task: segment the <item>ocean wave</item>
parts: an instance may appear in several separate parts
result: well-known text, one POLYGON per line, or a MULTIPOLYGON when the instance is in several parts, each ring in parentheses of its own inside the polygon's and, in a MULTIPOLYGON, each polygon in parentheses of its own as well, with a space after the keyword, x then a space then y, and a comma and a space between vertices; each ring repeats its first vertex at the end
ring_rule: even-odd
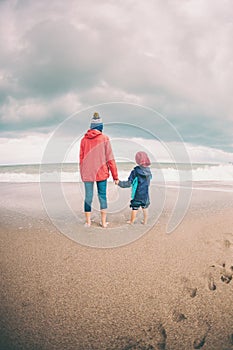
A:
MULTIPOLYGON (((176 182, 180 182, 188 180, 197 181, 217 181, 222 182, 233 181, 233 164, 226 164, 224 165, 209 165, 197 167, 193 169, 181 170, 177 170, 174 166, 169 168, 169 167, 152 168, 152 182, 176 182)), ((78 171, 60 171, 62 172, 54 171, 42 172, 41 174, 33 172, 27 171, 20 172, 19 169, 15 172, 15 166, 10 172, 8 167, 7 171, 0 171, 0 182, 41 182, 39 181, 48 182, 80 182, 81 178, 78 171)), ((122 180, 127 180, 130 172, 127 168, 127 170, 121 169, 123 170, 119 170, 119 178, 122 180)))

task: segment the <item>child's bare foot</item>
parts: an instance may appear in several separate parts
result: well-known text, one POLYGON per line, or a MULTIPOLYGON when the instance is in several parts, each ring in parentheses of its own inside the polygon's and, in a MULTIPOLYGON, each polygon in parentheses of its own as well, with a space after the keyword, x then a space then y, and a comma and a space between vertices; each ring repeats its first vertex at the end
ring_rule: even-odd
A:
POLYGON ((91 225, 91 223, 87 223, 87 221, 84 225, 84 227, 90 227, 91 225))

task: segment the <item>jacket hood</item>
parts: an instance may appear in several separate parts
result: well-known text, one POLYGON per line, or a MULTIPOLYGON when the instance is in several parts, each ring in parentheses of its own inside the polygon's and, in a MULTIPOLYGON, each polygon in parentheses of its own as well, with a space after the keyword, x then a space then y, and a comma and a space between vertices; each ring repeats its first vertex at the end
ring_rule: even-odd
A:
POLYGON ((139 175, 144 176, 151 176, 151 172, 149 167, 137 166, 136 165, 135 169, 139 175))
POLYGON ((150 159, 149 158, 146 152, 142 151, 140 151, 136 153, 135 158, 136 163, 140 166, 142 166, 147 167, 151 165, 150 159))
POLYGON ((85 138, 89 138, 90 139, 97 137, 97 136, 102 134, 102 132, 96 129, 90 129, 86 132, 85 137, 85 138))

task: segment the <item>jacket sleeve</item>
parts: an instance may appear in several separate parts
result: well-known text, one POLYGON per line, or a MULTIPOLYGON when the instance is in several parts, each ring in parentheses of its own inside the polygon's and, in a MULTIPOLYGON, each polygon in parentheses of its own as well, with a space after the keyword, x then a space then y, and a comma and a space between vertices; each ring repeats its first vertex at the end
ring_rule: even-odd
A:
POLYGON ((115 161, 110 142, 111 141, 107 138, 106 142, 105 143, 105 152, 107 165, 111 172, 113 179, 114 180, 118 180, 118 173, 115 161))
POLYGON ((83 141, 82 139, 80 144, 79 159, 79 167, 81 179, 83 180, 83 168, 84 152, 84 148, 83 141))
POLYGON ((80 167, 83 161, 84 155, 83 143, 83 140, 81 140, 80 146, 79 157, 79 161, 80 167))
POLYGON ((135 173, 133 169, 130 174, 127 181, 119 181, 118 186, 122 188, 126 188, 131 187, 133 181, 135 177, 135 173))
POLYGON ((126 188, 131 187, 131 181, 119 181, 118 186, 122 188, 126 188))

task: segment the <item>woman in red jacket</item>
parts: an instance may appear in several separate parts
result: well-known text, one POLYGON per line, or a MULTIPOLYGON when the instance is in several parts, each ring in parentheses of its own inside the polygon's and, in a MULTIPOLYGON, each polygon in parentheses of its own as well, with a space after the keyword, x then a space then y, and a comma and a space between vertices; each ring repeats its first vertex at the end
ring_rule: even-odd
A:
POLYGON ((109 176, 109 169, 112 175, 114 181, 118 180, 118 174, 109 138, 102 133, 103 127, 102 120, 97 112, 95 112, 91 121, 90 128, 81 140, 80 151, 80 171, 82 180, 85 186, 85 195, 84 208, 86 221, 85 226, 91 226, 91 206, 93 198, 93 193, 94 181, 97 185, 99 204, 100 202, 101 218, 101 227, 107 227, 106 218, 107 200, 106 195, 107 183, 107 179, 109 176))

